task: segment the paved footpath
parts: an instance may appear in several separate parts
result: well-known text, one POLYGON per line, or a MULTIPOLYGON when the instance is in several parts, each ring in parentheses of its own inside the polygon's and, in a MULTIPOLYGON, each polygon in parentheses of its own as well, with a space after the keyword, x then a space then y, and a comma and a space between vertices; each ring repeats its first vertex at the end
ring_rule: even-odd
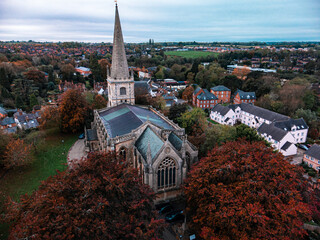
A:
POLYGON ((74 144, 70 149, 68 153, 68 165, 69 165, 73 162, 81 159, 87 155, 85 151, 85 148, 84 139, 79 139, 79 140, 74 143, 74 144))

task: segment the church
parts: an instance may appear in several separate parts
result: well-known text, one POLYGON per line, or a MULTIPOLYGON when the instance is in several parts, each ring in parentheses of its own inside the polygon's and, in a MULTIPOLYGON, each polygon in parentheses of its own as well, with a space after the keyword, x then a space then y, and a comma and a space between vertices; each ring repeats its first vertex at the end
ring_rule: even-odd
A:
POLYGON ((163 200, 176 197, 180 192, 180 186, 183 182, 192 164, 198 161, 198 150, 188 141, 184 130, 160 113, 151 107, 143 107, 135 105, 134 90, 134 81, 133 74, 129 72, 118 9, 116 4, 114 35, 111 72, 109 70, 107 75, 108 89, 108 107, 100 110, 94 110, 94 120, 91 124, 91 129, 86 129, 85 134, 85 143, 87 151, 115 151, 121 155, 135 168, 137 168, 145 184, 149 185, 153 189, 157 195, 157 200, 163 200))

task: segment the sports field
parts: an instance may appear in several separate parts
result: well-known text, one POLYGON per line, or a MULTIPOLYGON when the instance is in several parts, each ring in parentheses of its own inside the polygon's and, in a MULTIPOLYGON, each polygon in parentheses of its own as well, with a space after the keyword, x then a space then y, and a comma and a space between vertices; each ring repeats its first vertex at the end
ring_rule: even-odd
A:
POLYGON ((166 54, 164 55, 171 56, 175 56, 187 58, 195 58, 204 57, 208 56, 213 55, 216 57, 217 57, 219 53, 212 52, 196 51, 168 51, 164 53, 166 54))

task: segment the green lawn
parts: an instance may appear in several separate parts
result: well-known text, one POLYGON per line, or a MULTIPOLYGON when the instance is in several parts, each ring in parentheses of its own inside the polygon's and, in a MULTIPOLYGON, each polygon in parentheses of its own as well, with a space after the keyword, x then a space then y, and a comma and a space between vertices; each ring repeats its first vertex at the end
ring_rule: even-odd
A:
POLYGON ((208 121, 213 124, 220 124, 214 121, 209 118, 207 118, 208 121))
POLYGON ((219 53, 210 52, 198 51, 168 51, 164 53, 166 54, 164 55, 171 56, 175 56, 187 58, 194 58, 205 57, 211 55, 215 55, 213 56, 217 57, 219 53))
MULTIPOLYGON (((27 167, 9 171, 0 181, 0 191, 6 195, 11 197, 15 200, 19 200, 19 196, 27 193, 30 194, 37 189, 41 182, 51 176, 56 174, 56 170, 62 171, 66 169, 67 155, 69 149, 77 139, 77 135, 64 135, 57 132, 52 132, 47 135, 45 143, 40 147, 38 152, 35 157, 35 161, 31 165, 27 167)), ((0 225, 0 239, 6 239, 8 227, 7 225, 0 225)), ((2 204, 4 199, 0 199, 0 204, 2 204)))

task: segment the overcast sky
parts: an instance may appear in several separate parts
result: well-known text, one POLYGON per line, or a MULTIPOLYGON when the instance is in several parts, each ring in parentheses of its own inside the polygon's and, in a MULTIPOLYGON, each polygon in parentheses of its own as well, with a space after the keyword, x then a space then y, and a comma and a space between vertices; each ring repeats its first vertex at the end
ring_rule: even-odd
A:
MULTIPOLYGON (((152 37, 156 42, 173 41, 320 41, 320 0, 125 0, 118 0, 120 15, 125 42, 145 42, 152 37)), ((0 40, 70 41, 99 42, 112 42, 114 15, 114 0, 0 0, 0 40)))

